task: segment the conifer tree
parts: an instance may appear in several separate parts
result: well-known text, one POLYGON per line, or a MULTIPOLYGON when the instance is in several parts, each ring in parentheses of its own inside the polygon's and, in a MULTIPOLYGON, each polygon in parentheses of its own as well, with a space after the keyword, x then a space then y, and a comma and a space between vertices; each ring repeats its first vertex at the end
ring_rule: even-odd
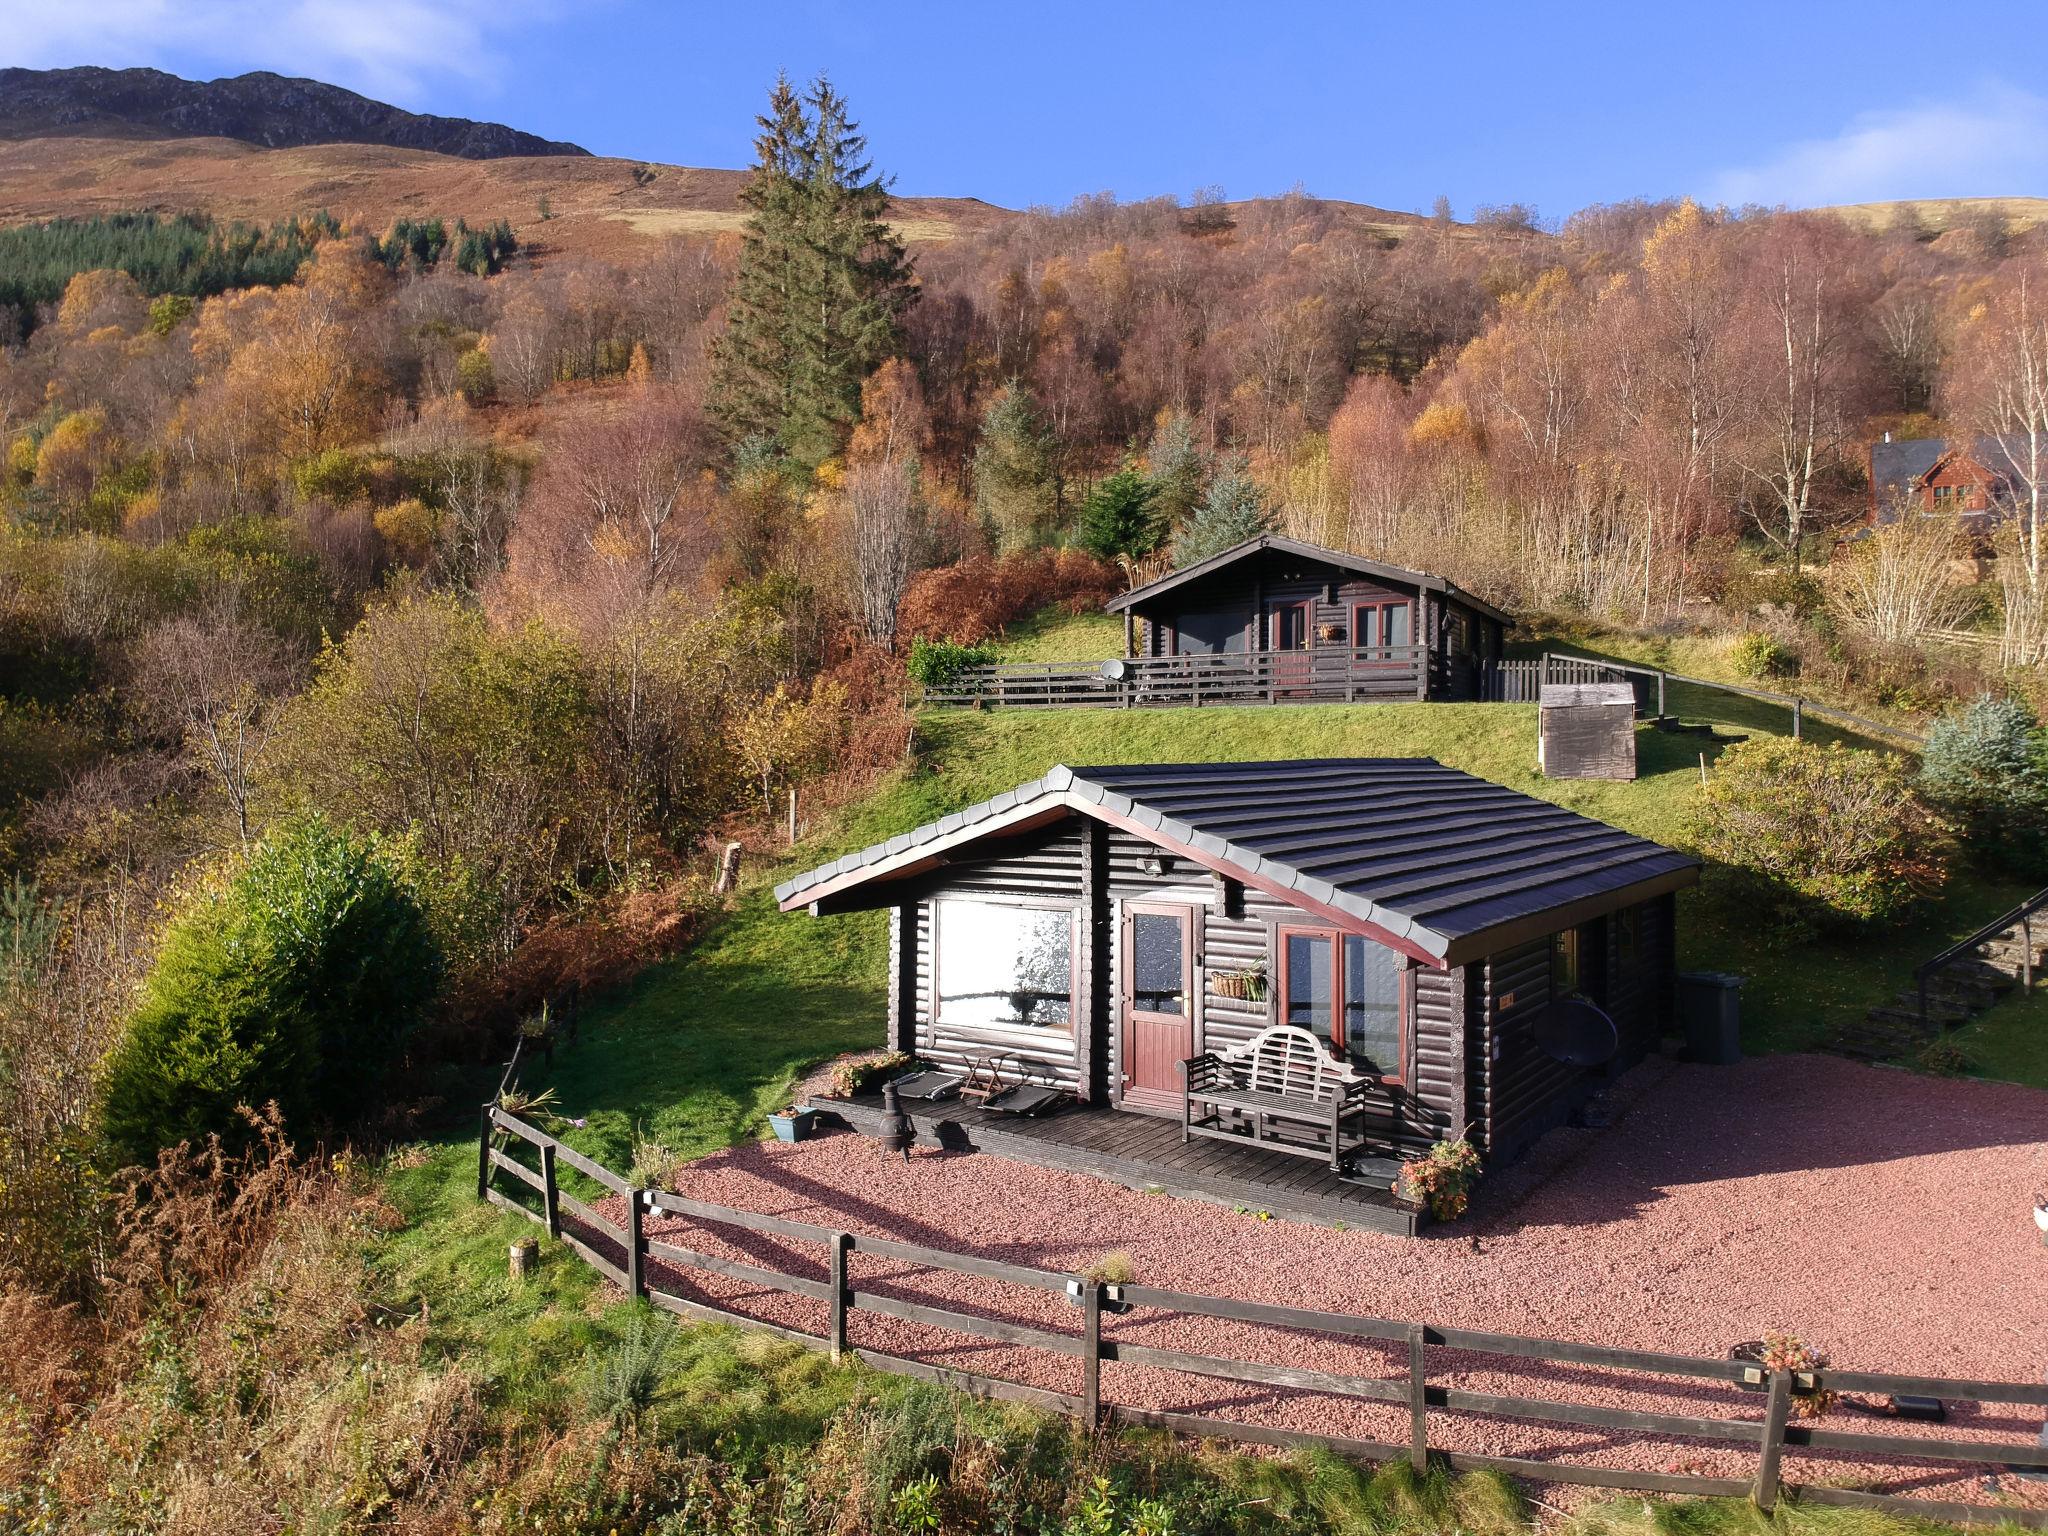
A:
POLYGON ((1194 438, 1193 425, 1186 413, 1176 410, 1167 414, 1157 427, 1146 456, 1153 512, 1165 531, 1176 530, 1200 502, 1210 467, 1194 438))
POLYGON ((1264 491, 1251 476, 1248 463, 1242 454, 1232 456, 1222 465, 1203 499, 1175 540, 1173 553, 1177 565, 1193 564, 1271 530, 1274 521, 1264 491))
POLYGON ((1097 484, 1083 503, 1079 517, 1078 542, 1091 553, 1105 560, 1122 556, 1142 557, 1158 547, 1164 532, 1153 509, 1153 485, 1134 465, 1127 463, 1116 472, 1097 484))
POLYGON ((1050 429, 1043 424, 1028 389, 1013 378, 991 403, 983 419, 972 464, 977 509, 999 553, 1006 554, 1048 543, 1056 530, 1059 489, 1054 441, 1050 429))
POLYGON ((885 222, 889 184, 872 172, 864 137, 848 115, 846 102, 822 76, 801 96, 785 77, 778 79, 756 140, 757 163, 742 197, 749 214, 727 314, 727 327, 717 346, 710 406, 731 440, 770 436, 787 458, 809 469, 839 450, 859 411, 861 383, 901 346, 901 316, 915 297, 910 261, 885 222))

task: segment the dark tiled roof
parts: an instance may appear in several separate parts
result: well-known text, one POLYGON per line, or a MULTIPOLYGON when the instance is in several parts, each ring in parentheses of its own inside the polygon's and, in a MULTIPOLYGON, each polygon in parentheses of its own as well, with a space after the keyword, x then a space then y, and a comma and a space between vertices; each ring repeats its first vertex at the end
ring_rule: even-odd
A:
POLYGON ((1069 768, 1061 767, 1013 791, 797 877, 776 888, 785 908, 805 904, 823 894, 931 866, 933 853, 1062 808, 1122 821, 1253 876, 1273 888, 1373 924, 1452 964, 1488 951, 1481 938, 1568 907, 1645 884, 1671 890, 1696 879, 1697 859, 1552 804, 1423 758, 1375 758, 1069 768))
POLYGON ((1439 592, 1506 624, 1513 624, 1513 616, 1435 575, 1396 566, 1274 534, 1262 534, 1124 594, 1104 605, 1112 612, 1127 610, 1228 566, 1249 555, 1268 550, 1320 562, 1342 569, 1405 585, 1439 592))
POLYGON ((1946 442, 1941 439, 1913 439, 1877 442, 1871 445, 1871 482, 1881 505, 1891 496, 1906 489, 1932 467, 1946 450, 1946 442))

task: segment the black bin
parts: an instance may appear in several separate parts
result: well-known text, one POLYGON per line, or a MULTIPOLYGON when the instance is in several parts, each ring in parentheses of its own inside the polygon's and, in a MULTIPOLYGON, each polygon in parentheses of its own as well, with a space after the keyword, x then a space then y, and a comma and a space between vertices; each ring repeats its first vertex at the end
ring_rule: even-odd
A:
POLYGON ((1679 1002, 1688 1060, 1715 1065, 1735 1064, 1741 1060, 1740 1025, 1740 990, 1746 978, 1725 972, 1697 971, 1678 974, 1679 1002))

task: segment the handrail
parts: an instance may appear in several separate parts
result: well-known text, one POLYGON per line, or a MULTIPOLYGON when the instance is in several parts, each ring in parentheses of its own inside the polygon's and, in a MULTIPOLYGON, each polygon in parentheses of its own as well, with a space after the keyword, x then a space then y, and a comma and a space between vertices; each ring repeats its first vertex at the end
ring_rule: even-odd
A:
POLYGON ((1936 974, 1963 959, 1983 944, 2015 927, 2021 929, 2022 949, 2020 980, 2024 988, 2031 988, 2034 980, 2034 948, 2032 916, 2048 906, 2048 888, 2044 888, 2010 910, 1916 967, 1913 973, 1917 994, 1919 1019, 1923 1030, 1928 1024, 1928 983, 1936 974))

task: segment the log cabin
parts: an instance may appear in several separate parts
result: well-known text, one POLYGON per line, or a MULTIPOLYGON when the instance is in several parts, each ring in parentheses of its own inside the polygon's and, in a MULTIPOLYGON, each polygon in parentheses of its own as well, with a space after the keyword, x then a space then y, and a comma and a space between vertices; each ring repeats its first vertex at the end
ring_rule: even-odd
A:
POLYGON ((1134 659, 1207 658, 1226 665, 1234 656, 1264 664, 1268 695, 1283 700, 1400 698, 1466 700, 1482 698, 1485 676, 1501 657, 1512 616, 1439 577, 1267 533, 1126 593, 1105 606, 1126 618, 1126 655, 1134 659))
MULTIPOLYGON (((877 908, 889 912, 888 1045, 960 1077, 998 1058, 1075 1105, 1021 1152, 1031 1159, 1209 1197, 1236 1198, 1299 1152, 1330 1164, 1321 1174, 1289 1169, 1288 1212, 1412 1232, 1384 1196, 1388 1171, 1438 1139, 1467 1135, 1490 1163, 1511 1158, 1568 1116, 1610 1075, 1650 1051, 1670 1022, 1675 976, 1675 892, 1698 879, 1696 858, 1425 758, 1303 760, 1054 769, 1036 781, 782 883, 779 905, 819 916, 877 908), (1359 1088, 1356 1113, 1337 1135, 1294 1137, 1286 1114, 1201 1117, 1190 1100, 1188 1070, 1204 1058, 1241 1058, 1277 1032, 1306 1037, 1359 1088), (1588 1001, 1612 1025, 1612 1048, 1596 1065, 1559 1058, 1551 1028, 1565 999, 1588 1001), (1201 1177, 1174 1172, 1197 1130, 1224 1138, 1247 1126, 1244 1179, 1210 1159, 1201 1177)), ((982 1143, 1013 1154, 1023 1144, 976 1110, 938 1107, 924 1113, 927 1129, 983 1124, 982 1143)))

